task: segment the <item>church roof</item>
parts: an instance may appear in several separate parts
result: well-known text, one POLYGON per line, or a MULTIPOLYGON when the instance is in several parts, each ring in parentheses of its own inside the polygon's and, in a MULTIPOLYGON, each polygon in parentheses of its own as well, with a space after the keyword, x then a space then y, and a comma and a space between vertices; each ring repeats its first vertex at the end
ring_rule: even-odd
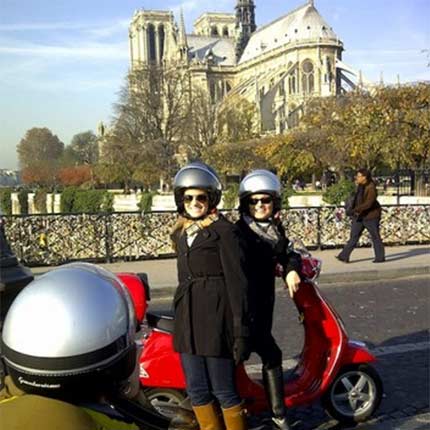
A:
POLYGON ((235 44, 234 39, 222 37, 224 38, 204 36, 190 34, 192 35, 187 35, 187 40, 189 48, 189 57, 191 61, 195 59, 202 61, 204 61, 207 55, 211 54, 215 65, 221 65, 230 66, 236 64, 235 53, 235 44))
POLYGON ((251 60, 268 51, 290 43, 308 40, 314 40, 320 38, 337 40, 338 38, 332 29, 321 16, 311 1, 280 18, 260 28, 252 34, 241 58, 240 63, 251 60))

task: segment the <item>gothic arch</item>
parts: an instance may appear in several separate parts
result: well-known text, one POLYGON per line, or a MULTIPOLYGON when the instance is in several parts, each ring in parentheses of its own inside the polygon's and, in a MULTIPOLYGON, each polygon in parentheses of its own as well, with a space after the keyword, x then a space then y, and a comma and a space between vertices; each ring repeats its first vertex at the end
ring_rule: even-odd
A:
POLYGON ((156 49, 155 30, 155 26, 151 23, 150 22, 147 29, 148 43, 149 52, 148 50, 148 58, 149 62, 156 62, 156 49))
POLYGON ((307 59, 301 63, 301 69, 302 77, 301 81, 302 85, 302 89, 303 93, 308 94, 310 94, 314 92, 315 83, 314 72, 314 66, 311 60, 307 59))
POLYGON ((160 62, 161 62, 164 56, 164 51, 165 31, 163 23, 162 25, 161 23, 158 27, 158 44, 159 50, 158 55, 160 62))

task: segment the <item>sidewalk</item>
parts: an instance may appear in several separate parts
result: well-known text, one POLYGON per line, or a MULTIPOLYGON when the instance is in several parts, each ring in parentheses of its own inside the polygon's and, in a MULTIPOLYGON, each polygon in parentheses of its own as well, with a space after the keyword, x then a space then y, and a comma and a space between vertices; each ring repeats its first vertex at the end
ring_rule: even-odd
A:
MULTIPOLYGON (((318 283, 323 286, 329 284, 345 282, 355 282, 397 278, 420 275, 430 275, 430 246, 425 245, 386 247, 386 262, 377 264, 372 262, 374 256, 372 248, 361 248, 355 249, 351 256, 351 262, 346 264, 339 261, 334 257, 339 253, 340 249, 320 250, 313 251, 312 255, 322 260, 322 272, 318 283)), ((164 298, 172 295, 177 283, 176 259, 163 259, 159 260, 153 260, 118 262, 99 265, 113 272, 132 272, 136 273, 143 272, 147 273, 153 298, 164 298)), ((35 267, 31 269, 36 276, 52 269, 52 267, 35 267)))

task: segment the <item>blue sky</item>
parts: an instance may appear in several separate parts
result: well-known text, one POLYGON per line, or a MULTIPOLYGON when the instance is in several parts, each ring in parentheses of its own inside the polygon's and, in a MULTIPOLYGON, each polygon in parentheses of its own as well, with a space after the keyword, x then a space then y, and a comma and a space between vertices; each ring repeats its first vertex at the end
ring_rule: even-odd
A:
MULTIPOLYGON (((49 127, 67 146, 74 134, 88 130, 95 130, 99 120, 110 122, 113 106, 128 69, 128 23, 136 9, 174 10, 177 18, 182 5, 188 33, 192 32, 192 22, 204 11, 233 11, 236 0, 205 1, 201 0, 103 0, 54 0, 0 0, 0 168, 17 168, 16 146, 27 130, 33 127, 49 127)), ((385 82, 395 82, 398 73, 402 82, 426 79, 430 81, 430 68, 426 66, 430 60, 422 50, 430 49, 430 0, 315 0, 315 6, 345 44, 344 61, 358 70, 369 80, 378 81, 382 70, 385 82)), ((306 0, 256 0, 257 25, 265 24, 303 4, 306 0)))

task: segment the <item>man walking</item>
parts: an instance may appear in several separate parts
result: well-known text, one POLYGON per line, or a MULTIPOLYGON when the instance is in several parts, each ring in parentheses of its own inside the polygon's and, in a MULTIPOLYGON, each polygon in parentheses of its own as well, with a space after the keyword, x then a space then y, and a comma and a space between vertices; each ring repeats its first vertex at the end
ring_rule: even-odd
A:
POLYGON ((336 258, 343 262, 348 263, 350 256, 360 237, 364 229, 369 230, 373 244, 375 256, 374 263, 380 263, 385 261, 385 253, 379 230, 382 209, 377 199, 377 193, 376 186, 372 178, 369 170, 362 168, 357 171, 356 178, 357 189, 354 198, 352 206, 350 210, 353 217, 350 236, 349 240, 341 252, 336 258))

